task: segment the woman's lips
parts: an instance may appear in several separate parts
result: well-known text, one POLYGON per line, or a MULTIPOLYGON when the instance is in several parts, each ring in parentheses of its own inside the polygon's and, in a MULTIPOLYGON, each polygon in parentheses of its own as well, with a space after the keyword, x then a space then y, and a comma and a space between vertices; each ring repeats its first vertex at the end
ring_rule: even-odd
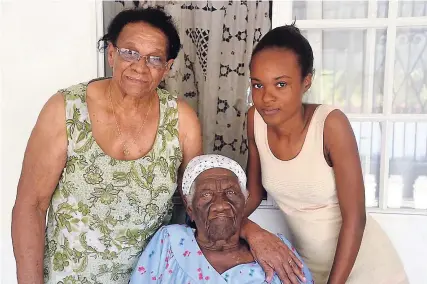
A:
POLYGON ((126 76, 127 79, 132 82, 137 83, 144 83, 145 81, 141 79, 132 77, 126 76))
POLYGON ((279 111, 279 109, 277 108, 273 109, 264 109, 263 111, 265 115, 274 115, 278 113, 279 111))
POLYGON ((228 214, 220 213, 221 214, 216 214, 216 215, 209 218, 209 220, 212 220, 218 218, 231 218, 233 217, 228 214))

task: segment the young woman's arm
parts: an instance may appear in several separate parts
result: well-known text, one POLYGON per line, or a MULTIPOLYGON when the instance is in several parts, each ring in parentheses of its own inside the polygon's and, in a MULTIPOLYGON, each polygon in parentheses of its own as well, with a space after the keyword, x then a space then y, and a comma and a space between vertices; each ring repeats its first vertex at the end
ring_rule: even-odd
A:
POLYGON ((341 284, 346 282, 355 262, 361 243, 364 231, 366 219, 365 205, 364 186, 360 160, 356 141, 350 124, 346 116, 340 110, 335 110, 330 113, 325 122, 324 135, 325 147, 334 171, 336 183, 337 194, 342 216, 342 224, 339 236, 333 265, 329 277, 328 284, 341 284))

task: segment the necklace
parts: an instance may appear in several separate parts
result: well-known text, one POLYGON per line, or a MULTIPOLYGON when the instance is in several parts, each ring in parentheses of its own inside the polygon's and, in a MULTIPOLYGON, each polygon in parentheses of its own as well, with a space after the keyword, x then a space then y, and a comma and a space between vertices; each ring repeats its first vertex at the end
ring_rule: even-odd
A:
MULTIPOLYGON (((118 136, 122 141, 123 153, 126 157, 130 155, 130 151, 128 146, 126 140, 123 139, 122 134, 116 115, 113 103, 112 104, 111 85, 109 85, 109 97, 110 105, 112 110, 116 125, 118 136)), ((137 147, 137 143, 136 140, 140 135, 144 127, 149 113, 151 109, 153 99, 150 99, 150 102, 149 107, 145 115, 145 117, 142 123, 141 127, 136 135, 133 140, 133 142, 137 147)))

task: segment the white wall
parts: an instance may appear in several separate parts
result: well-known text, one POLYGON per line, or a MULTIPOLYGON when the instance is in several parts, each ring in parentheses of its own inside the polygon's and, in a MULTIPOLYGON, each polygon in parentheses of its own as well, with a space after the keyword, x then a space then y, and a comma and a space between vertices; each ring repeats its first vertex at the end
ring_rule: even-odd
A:
POLYGON ((0 37, 1 103, 1 126, 0 130, 1 152, 1 216, 1 248, 0 283, 11 284, 16 283, 15 266, 10 235, 11 212, 16 192, 16 187, 20 172, 22 160, 28 137, 40 110, 47 99, 59 89, 77 83, 97 77, 97 58, 98 54, 96 48, 97 32, 96 11, 97 3, 93 1, 44 1, 16 1, 0 2, 0 25, 2 32, 0 37))
MULTIPOLYGON (((410 284, 427 284, 427 216, 387 214, 370 214, 377 220, 388 235, 395 246, 402 260, 409 278, 410 284)), ((258 209, 249 217, 255 222, 262 225, 266 229, 272 232, 287 235, 286 227, 284 225, 284 220, 281 211, 274 209, 258 209)))

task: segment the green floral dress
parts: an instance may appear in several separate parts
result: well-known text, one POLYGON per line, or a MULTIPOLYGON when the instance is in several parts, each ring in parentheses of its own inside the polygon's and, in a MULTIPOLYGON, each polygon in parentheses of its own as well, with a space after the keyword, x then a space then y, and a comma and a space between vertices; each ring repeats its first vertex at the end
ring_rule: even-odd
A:
POLYGON ((157 92, 160 100, 160 120, 157 136, 153 147, 147 155, 137 160, 125 161, 113 159, 104 153, 92 136, 91 125, 86 102, 86 92, 88 83, 82 83, 63 90, 66 109, 66 124, 68 140, 68 156, 65 168, 52 198, 48 215, 44 264, 45 283, 65 284, 78 283, 128 283, 130 275, 139 256, 151 237, 161 225, 168 222, 172 206, 171 199, 177 185, 177 171, 182 159, 178 136, 178 115, 176 98, 160 88, 157 92))

